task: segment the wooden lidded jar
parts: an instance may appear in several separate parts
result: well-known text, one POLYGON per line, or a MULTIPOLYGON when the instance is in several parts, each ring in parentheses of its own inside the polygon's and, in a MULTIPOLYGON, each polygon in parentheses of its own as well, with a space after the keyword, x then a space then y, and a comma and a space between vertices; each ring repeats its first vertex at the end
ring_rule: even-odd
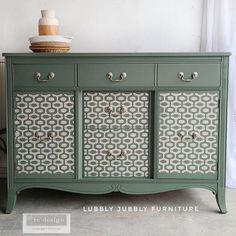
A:
POLYGON ((59 33, 59 23, 57 19, 55 17, 55 10, 41 10, 42 18, 39 19, 38 27, 39 35, 58 35, 59 33))

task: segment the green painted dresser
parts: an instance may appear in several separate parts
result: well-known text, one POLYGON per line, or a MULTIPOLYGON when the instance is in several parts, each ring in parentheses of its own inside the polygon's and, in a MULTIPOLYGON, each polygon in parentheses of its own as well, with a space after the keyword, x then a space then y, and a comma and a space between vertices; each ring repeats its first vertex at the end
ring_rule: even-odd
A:
POLYGON ((214 193, 221 212, 226 214, 225 197, 225 168, 228 65, 229 53, 161 53, 81 54, 77 53, 57 54, 6 53, 7 79, 7 96, 8 174, 8 201, 6 213, 10 213, 14 207, 17 195, 24 189, 33 188, 48 188, 87 194, 103 194, 115 191, 131 194, 147 194, 187 188, 206 188, 214 193))

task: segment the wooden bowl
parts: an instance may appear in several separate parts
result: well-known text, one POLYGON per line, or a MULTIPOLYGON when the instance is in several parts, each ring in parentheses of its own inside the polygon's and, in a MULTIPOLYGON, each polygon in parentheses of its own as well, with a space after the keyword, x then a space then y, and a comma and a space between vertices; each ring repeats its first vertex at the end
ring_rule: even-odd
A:
POLYGON ((70 49, 69 45, 68 47, 50 46, 37 46, 31 45, 29 48, 34 52, 43 53, 41 52, 50 53, 65 53, 69 51, 70 49))

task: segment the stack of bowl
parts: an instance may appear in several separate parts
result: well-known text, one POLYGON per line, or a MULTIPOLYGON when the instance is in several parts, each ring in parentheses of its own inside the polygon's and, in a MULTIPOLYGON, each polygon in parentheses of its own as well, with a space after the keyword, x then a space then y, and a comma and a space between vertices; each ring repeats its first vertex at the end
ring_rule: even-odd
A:
POLYGON ((58 35, 52 36, 54 35, 44 35, 40 36, 37 36, 29 38, 30 44, 31 42, 30 49, 34 52, 54 52, 61 53, 68 52, 70 49, 71 37, 62 36, 58 35))
POLYGON ((56 52, 60 53, 67 52, 70 50, 70 45, 72 37, 64 36, 59 35, 59 23, 57 19, 56 17, 55 19, 55 10, 41 10, 42 18, 41 17, 38 24, 38 28, 39 36, 37 36, 29 38, 30 44, 31 44, 29 48, 34 52, 56 52))

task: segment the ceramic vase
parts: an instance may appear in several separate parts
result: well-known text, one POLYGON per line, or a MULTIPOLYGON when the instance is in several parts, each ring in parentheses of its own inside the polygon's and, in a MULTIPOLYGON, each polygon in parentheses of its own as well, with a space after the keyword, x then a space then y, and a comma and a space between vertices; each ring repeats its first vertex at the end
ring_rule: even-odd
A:
POLYGON ((41 10, 42 18, 39 19, 38 27, 39 35, 58 35, 59 33, 59 23, 57 19, 55 17, 55 10, 41 10))

